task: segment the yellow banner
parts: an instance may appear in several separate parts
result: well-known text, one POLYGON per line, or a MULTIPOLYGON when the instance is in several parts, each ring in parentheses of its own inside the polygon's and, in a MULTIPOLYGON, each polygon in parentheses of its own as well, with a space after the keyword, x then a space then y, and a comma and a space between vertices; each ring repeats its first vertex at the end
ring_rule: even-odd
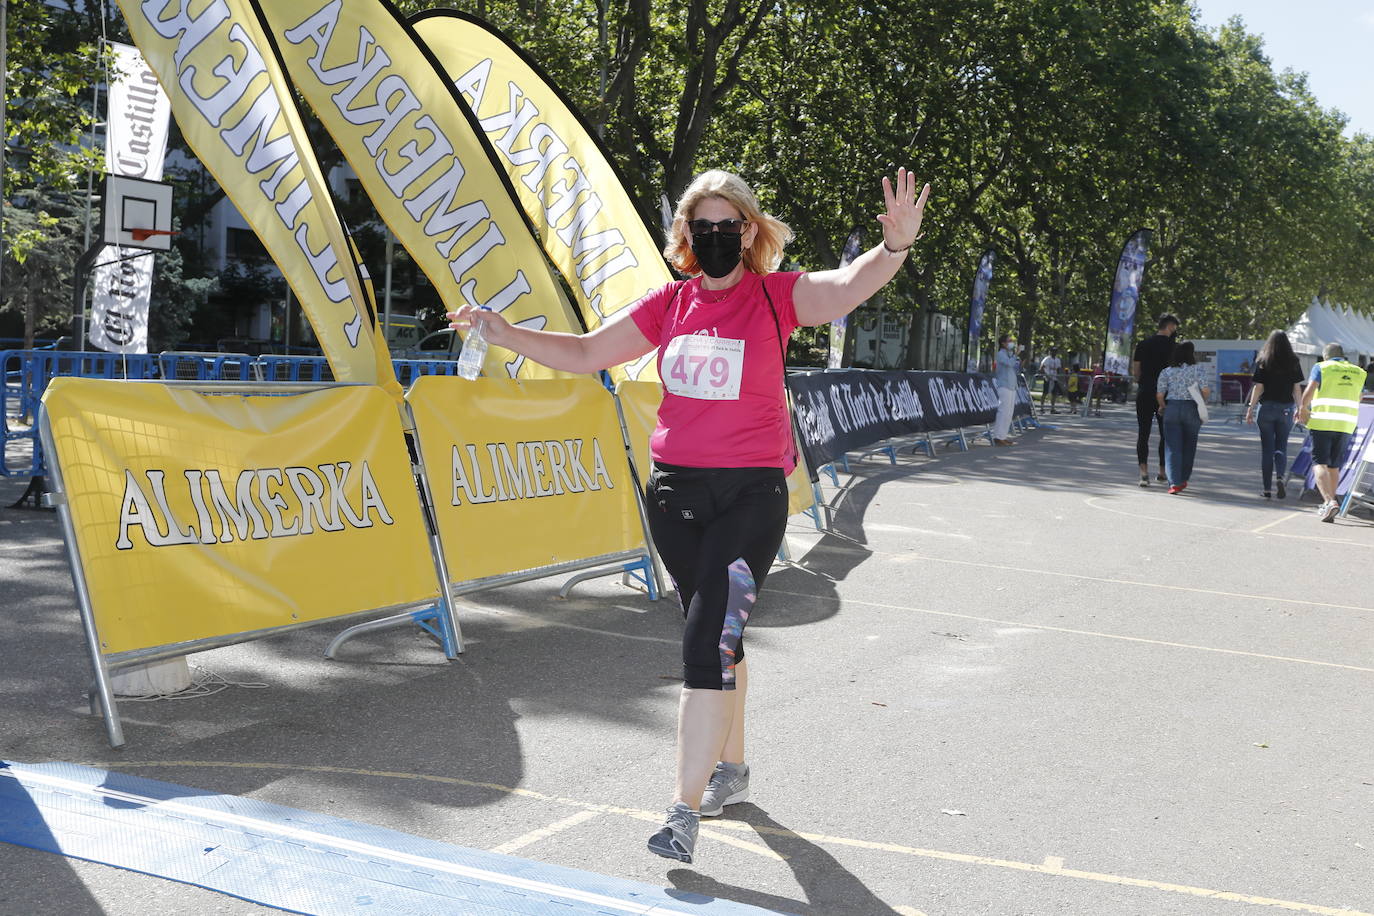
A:
POLYGON ((43 402, 94 613, 103 653, 112 654, 250 632, 437 599, 439 586, 395 402, 378 387, 350 386, 291 396, 206 395, 153 383, 58 378, 48 386, 43 402))
MULTIPOLYGON (((635 465, 639 472, 641 483, 645 482, 652 467, 650 440, 657 423, 657 413, 662 397, 662 384, 637 381, 625 381, 616 386, 616 395, 624 415, 626 428, 635 465)), ((789 498, 789 515, 794 515, 809 509, 815 505, 814 493, 801 449, 796 447, 798 465, 787 478, 789 498)))
POLYGON ((450 574, 458 582, 644 548, 644 538, 619 421, 611 395, 591 378, 523 381, 481 379, 471 382, 451 377, 427 376, 418 379, 405 395, 414 419, 450 574))
POLYGON ((283 73, 247 0, 119 0, 131 35, 165 89, 184 138, 264 244, 297 297, 338 380, 382 385, 399 402, 400 394, 373 304, 363 289, 358 268, 283 73))
MULTIPOLYGON (((637 211, 612 160, 567 99, 532 60, 488 24, 457 10, 441 9, 422 12, 410 20, 419 36, 430 48, 472 110, 509 176, 511 186, 549 257, 572 289, 587 328, 595 328, 606 318, 673 279, 655 241, 637 211)), ((610 371, 614 379, 657 379, 654 353, 610 371)))
MULTIPOLYGON (((557 287, 543 255, 469 113, 462 108, 447 80, 391 6, 380 0, 307 0, 255 4, 298 88, 338 144, 382 218, 420 266, 450 310, 464 304, 490 307, 514 324, 539 329, 577 332, 581 327, 557 287)), ((502 348, 490 348, 485 369, 490 375, 544 379, 563 375, 502 348)))

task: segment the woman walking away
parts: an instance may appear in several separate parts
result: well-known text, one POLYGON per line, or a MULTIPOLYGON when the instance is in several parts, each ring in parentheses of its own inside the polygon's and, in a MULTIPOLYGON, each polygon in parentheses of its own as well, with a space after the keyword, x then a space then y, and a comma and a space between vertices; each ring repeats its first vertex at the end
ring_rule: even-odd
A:
POLYGON ((1271 484, 1277 470, 1277 495, 1280 500, 1286 497, 1285 477, 1287 466, 1287 448, 1297 402, 1301 401, 1304 376, 1300 363, 1285 332, 1276 329, 1269 336, 1256 361, 1245 421, 1257 425, 1261 441, 1261 465, 1263 484, 1262 498, 1271 499, 1271 484))
POLYGON ((1169 485, 1168 494, 1177 494, 1186 489, 1192 472, 1199 433, 1202 423, 1197 404, 1189 388, 1197 384, 1204 402, 1210 394, 1210 378, 1204 368, 1196 364, 1194 344, 1190 341, 1176 345, 1170 365, 1160 373, 1157 383, 1157 407, 1163 415, 1166 469, 1169 485))
POLYGON ((510 325, 500 315, 463 306, 448 315, 452 326, 464 330, 479 321, 487 340, 552 368, 585 374, 628 362, 658 348, 657 365, 664 393, 651 443, 653 466, 645 487, 651 535, 675 585, 686 619, 682 650, 684 681, 679 707, 675 793, 664 825, 647 842, 654 854, 691 863, 701 817, 721 814, 722 807, 748 798, 750 773, 744 754, 746 673, 742 634, 788 522, 786 476, 796 463, 784 387, 785 342, 796 327, 822 325, 846 315, 893 279, 919 234, 929 184, 916 196, 915 176, 899 168, 895 183, 883 178, 882 243, 836 271, 775 272, 791 232, 785 224, 763 212, 752 190, 736 175, 717 170, 698 175, 679 200, 664 254, 687 279, 654 290, 586 335, 539 331, 510 325))

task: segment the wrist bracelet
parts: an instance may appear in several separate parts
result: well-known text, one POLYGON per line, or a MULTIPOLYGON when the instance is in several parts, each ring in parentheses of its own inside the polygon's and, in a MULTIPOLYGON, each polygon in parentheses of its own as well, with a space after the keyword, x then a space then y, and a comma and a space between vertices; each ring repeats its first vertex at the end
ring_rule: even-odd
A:
POLYGON ((887 244, 885 237, 882 242, 882 246, 889 254, 901 254, 909 250, 914 245, 914 241, 901 248, 893 248, 887 244))

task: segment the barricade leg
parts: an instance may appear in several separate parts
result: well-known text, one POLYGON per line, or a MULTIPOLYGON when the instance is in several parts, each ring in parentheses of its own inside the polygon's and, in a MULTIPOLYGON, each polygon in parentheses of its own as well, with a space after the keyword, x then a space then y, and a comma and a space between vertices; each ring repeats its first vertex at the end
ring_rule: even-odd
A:
MULTIPOLYGON (((645 574, 650 562, 647 555, 641 559, 613 567, 589 570, 575 574, 565 581, 559 592, 559 598, 566 598, 570 595, 573 588, 582 582, 617 574, 627 577, 637 574, 645 574)), ((656 600, 653 587, 648 587, 651 600, 656 600)))
MULTIPOLYGON (((324 658, 334 660, 337 649, 346 641, 369 632, 374 632, 409 623, 414 623, 446 643, 448 638, 442 633, 442 623, 438 605, 427 608, 381 618, 348 627, 336 636, 328 645, 324 653, 324 658), (429 621, 440 621, 440 631, 437 633, 429 621)), ((446 655, 450 647, 445 645, 446 655)))
POLYGON ((1361 460, 1357 472, 1341 502, 1338 517, 1346 518, 1351 505, 1356 499, 1364 497, 1364 479, 1368 463, 1361 460))
POLYGON ((26 502, 31 501, 34 509, 50 508, 43 505, 43 497, 46 492, 45 478, 41 475, 32 476, 27 487, 16 502, 8 506, 13 509, 24 508, 26 502))

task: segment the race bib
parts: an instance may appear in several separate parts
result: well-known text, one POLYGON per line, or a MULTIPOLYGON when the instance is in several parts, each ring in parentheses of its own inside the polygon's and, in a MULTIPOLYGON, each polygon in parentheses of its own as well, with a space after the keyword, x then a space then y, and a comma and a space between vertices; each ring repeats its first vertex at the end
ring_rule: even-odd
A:
POLYGON ((744 340, 702 335, 681 335, 670 341, 664 351, 661 374, 666 391, 679 396, 707 400, 738 400, 743 366, 744 340))

